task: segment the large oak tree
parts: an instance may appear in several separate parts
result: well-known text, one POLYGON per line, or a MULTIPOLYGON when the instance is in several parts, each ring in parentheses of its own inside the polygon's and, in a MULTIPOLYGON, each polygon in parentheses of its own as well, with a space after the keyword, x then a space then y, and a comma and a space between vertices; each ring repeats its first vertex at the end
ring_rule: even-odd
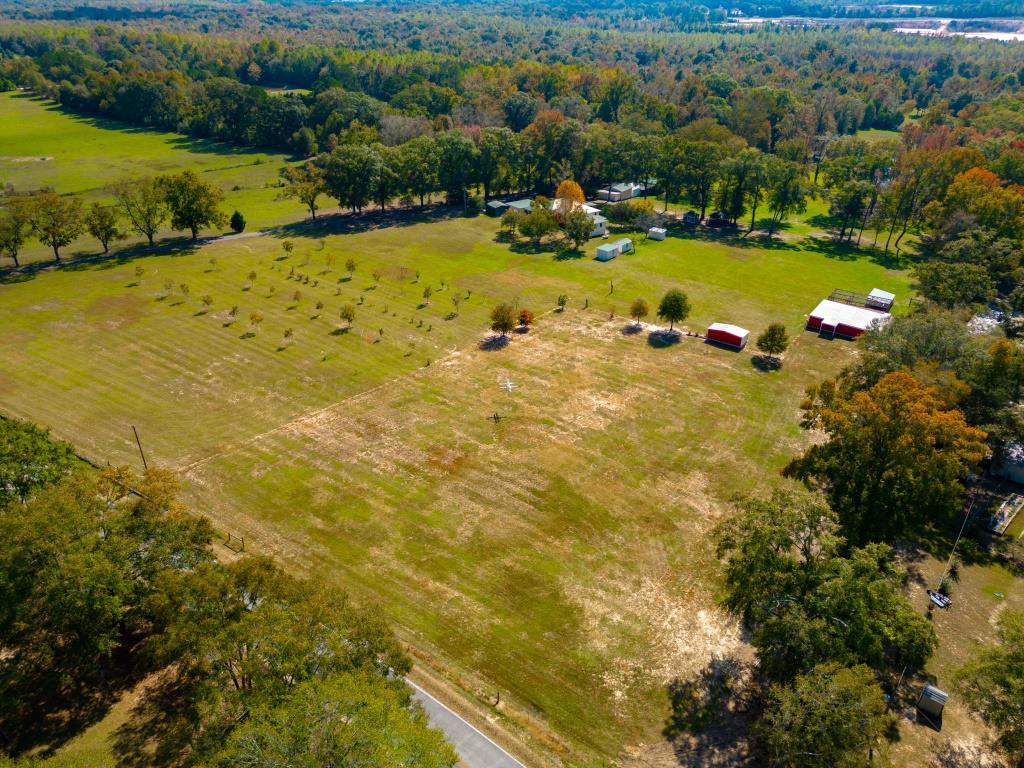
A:
POLYGON ((944 523, 962 507, 963 480, 986 454, 985 433, 968 425, 962 413, 949 405, 936 388, 926 385, 908 373, 900 371, 887 374, 869 389, 848 394, 833 379, 810 388, 803 406, 803 427, 822 431, 829 439, 813 446, 787 466, 783 473, 825 491, 838 515, 846 538, 855 545, 871 541, 886 541, 944 523))

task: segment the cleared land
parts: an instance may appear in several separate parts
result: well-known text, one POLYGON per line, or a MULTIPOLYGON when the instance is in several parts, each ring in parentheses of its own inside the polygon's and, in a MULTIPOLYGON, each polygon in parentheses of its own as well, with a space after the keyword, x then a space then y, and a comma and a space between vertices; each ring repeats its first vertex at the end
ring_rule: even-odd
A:
POLYGON ((656 741, 665 710, 664 684, 741 645, 737 626, 714 607, 714 559, 706 534, 733 493, 767 482, 803 440, 795 419, 803 388, 850 360, 853 347, 800 333, 781 373, 759 372, 750 353, 724 352, 689 338, 661 349, 621 315, 638 294, 654 303, 668 286, 681 286, 694 300, 693 329, 721 319, 758 329, 777 319, 798 330, 804 312, 833 287, 892 289, 906 296, 906 278, 866 259, 846 260, 799 248, 681 239, 639 244, 638 252, 606 264, 516 252, 494 241, 496 222, 483 218, 421 223, 354 234, 301 238, 287 260, 275 236, 216 243, 191 254, 133 259, 52 272, 0 288, 0 315, 10 343, 0 380, 0 406, 49 425, 99 460, 138 461, 128 424, 138 426, 150 458, 183 471, 193 503, 256 550, 269 551, 382 605, 415 644, 485 697, 500 689, 504 699, 539 717, 534 735, 556 752, 616 755, 628 744, 656 741), (493 352, 479 347, 488 311, 499 299, 546 311, 560 292, 572 297, 567 312, 544 314, 535 329, 493 352), (358 306, 354 328, 343 333, 338 309, 347 302, 358 306), (287 276, 292 268, 320 282, 299 285, 287 276), (351 281, 341 266, 350 255, 359 263, 351 281), (448 320, 455 291, 464 297, 458 316, 448 320), (253 311, 265 317, 254 336, 247 320, 253 311), (214 298, 209 313, 199 301, 204 293, 214 298), (438 291, 421 307, 426 284, 438 291), (511 394, 498 385, 509 377, 516 385, 511 394))
MULTIPOLYGON (((345 217, 268 236, 216 242, 196 250, 81 265, 0 282, 0 320, 6 332, 0 368, 0 409, 45 424, 99 461, 139 463, 129 424, 139 428, 149 459, 181 471, 191 503, 256 551, 277 553, 293 566, 378 604, 399 626, 425 671, 464 690, 541 760, 555 755, 590 763, 605 755, 649 766, 676 760, 659 732, 669 709, 664 685, 699 670, 713 654, 748 654, 737 625, 714 606, 717 566, 707 533, 736 493, 777 482, 777 469, 808 439, 796 425, 802 390, 853 359, 854 346, 800 332, 805 312, 834 287, 909 292, 906 274, 808 236, 821 229, 820 202, 777 243, 686 236, 638 244, 638 252, 607 262, 518 251, 496 242, 492 219, 396 217, 353 224, 345 217), (771 321, 784 321, 797 338, 780 372, 762 373, 750 352, 732 353, 687 338, 666 347, 622 315, 637 295, 652 303, 675 285, 691 294, 694 330, 720 319, 758 331, 771 321), (513 300, 542 314, 536 328, 496 350, 482 344, 490 308, 499 300, 513 300), (352 329, 338 315, 345 304, 357 306, 352 329), (571 297, 566 313, 550 311, 561 292, 571 297), (281 247, 285 236, 297 245, 290 258, 281 247), (343 265, 350 256, 358 263, 351 280, 343 265), (457 316, 451 297, 463 297, 457 316)), ((970 569, 957 604, 970 607, 970 634, 952 612, 936 619, 944 643, 932 669, 943 683, 971 641, 990 639, 993 614, 1022 598, 996 569, 970 569), (994 597, 993 578, 1007 598, 994 597)), ((26 100, 2 98, 37 111, 36 131, 72 123, 86 135, 101 134, 112 156, 133 158, 142 176, 148 143, 151 163, 186 139, 144 132, 114 133, 26 100)), ((907 728, 897 751, 920 757, 946 741, 974 743, 983 735, 955 706, 941 736, 907 728)), ((57 764, 109 765, 104 738, 126 714, 125 705, 61 752, 57 764)), ((35 181, 28 162, 5 170, 19 189, 61 180, 35 181)), ((45 142, 17 139, 58 157, 60 128, 45 142)), ((927 559, 918 566, 931 580, 942 565, 927 559)), ((230 157, 179 150, 188 161, 230 157)), ((282 220, 297 214, 289 203, 273 203, 282 220)), ((277 178, 270 162, 247 166, 277 178)))

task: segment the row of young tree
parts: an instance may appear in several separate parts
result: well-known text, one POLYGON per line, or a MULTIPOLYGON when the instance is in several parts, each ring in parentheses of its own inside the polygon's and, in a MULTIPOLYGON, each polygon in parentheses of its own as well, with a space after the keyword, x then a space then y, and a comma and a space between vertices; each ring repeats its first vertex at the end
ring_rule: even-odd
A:
POLYGON ((111 738, 115 757, 123 765, 406 765, 421 768, 452 768, 458 758, 438 731, 432 730, 402 679, 412 666, 380 614, 358 608, 341 591, 292 578, 266 558, 247 556, 224 564, 212 552, 213 529, 208 520, 190 514, 177 499, 177 482, 168 472, 150 468, 141 477, 124 467, 95 471, 80 464, 69 449, 30 424, 0 419, 0 613, 0 764, 44 746, 59 746, 126 689, 151 676, 128 719, 111 738), (51 729, 43 724, 59 721, 65 725, 51 729))
POLYGON ((19 254, 31 236, 51 249, 56 261, 61 261, 61 250, 86 233, 97 240, 106 254, 112 244, 127 237, 130 231, 145 237, 151 247, 159 230, 169 221, 172 229, 189 231, 195 241, 200 230, 209 227, 222 227, 229 222, 233 231, 240 232, 245 228, 245 217, 237 210, 229 219, 220 209, 224 194, 220 188, 204 181, 192 170, 178 174, 122 182, 111 188, 116 204, 106 205, 96 202, 87 208, 79 197, 59 195, 51 190, 23 196, 8 196, 0 210, 0 256, 10 259, 15 267, 20 266, 19 254))

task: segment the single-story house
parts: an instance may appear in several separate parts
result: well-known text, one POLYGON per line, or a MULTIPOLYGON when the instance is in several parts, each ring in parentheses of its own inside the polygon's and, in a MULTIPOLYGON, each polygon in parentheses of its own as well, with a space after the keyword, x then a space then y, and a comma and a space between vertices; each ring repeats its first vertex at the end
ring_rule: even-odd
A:
POLYGON ((750 332, 746 329, 735 325, 715 322, 711 324, 708 328, 706 335, 708 340, 734 347, 737 349, 743 349, 748 341, 750 332))
POLYGON ((611 202, 618 202, 630 199, 636 196, 642 195, 644 189, 643 185, 629 182, 619 182, 599 189, 598 196, 602 199, 611 202))
POLYGON ((647 235, 649 239, 662 241, 666 238, 667 230, 661 227, 652 227, 648 231, 647 235))
POLYGON ((532 199, 527 198, 523 199, 517 200, 508 203, 506 207, 517 209, 524 213, 529 213, 532 209, 533 203, 532 199))
POLYGON ((607 235, 607 219, 601 215, 600 210, 591 205, 557 198, 551 202, 551 210, 557 214, 565 214, 575 210, 582 209, 590 218, 594 225, 589 237, 598 237, 607 235), (571 201, 573 205, 567 205, 571 201))
POLYGON ((895 301, 895 294, 874 287, 868 294, 866 305, 871 308, 880 310, 886 312, 890 311, 895 301))
POLYGON ((688 226, 695 226, 700 223, 700 215, 696 211, 690 210, 683 215, 682 220, 683 223, 688 226))
POLYGON ((500 216, 509 208, 508 204, 502 201, 492 200, 485 205, 485 212, 490 216, 500 216))
POLYGON ((889 313, 869 308, 848 304, 826 298, 809 314, 806 327, 821 334, 833 337, 838 336, 850 339, 856 338, 873 326, 886 324, 892 317, 889 313))
POLYGON ((631 252, 633 249, 632 241, 627 238, 621 238, 617 240, 597 246, 596 260, 601 261, 609 261, 621 254, 631 252))

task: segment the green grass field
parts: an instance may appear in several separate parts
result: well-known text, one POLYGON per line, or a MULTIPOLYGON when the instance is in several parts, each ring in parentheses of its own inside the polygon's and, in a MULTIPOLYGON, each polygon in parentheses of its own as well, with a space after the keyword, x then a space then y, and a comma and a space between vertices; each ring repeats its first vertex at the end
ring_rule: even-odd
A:
MULTIPOLYGON (((715 654, 749 654, 737 625, 716 606, 717 564, 708 534, 735 494, 778 483, 778 469, 809 439, 797 426, 803 389, 854 360, 855 346, 801 332, 805 313, 834 288, 893 290, 906 307, 909 278, 879 257, 836 248, 819 236, 826 204, 817 201, 774 242, 680 234, 603 264, 586 257, 564 260, 499 244, 495 219, 396 217, 394 226, 353 223, 346 217, 192 249, 92 263, 0 280, 0 317, 6 339, 0 372, 0 410, 47 425, 96 461, 139 463, 130 425, 138 427, 149 460, 179 471, 191 506, 246 542, 246 550, 274 554, 289 566, 380 606, 412 647, 418 664, 462 690, 534 763, 676 765, 660 731, 668 712, 665 684, 696 672, 715 654), (751 349, 735 354, 687 337, 667 346, 623 316, 637 295, 654 305, 668 287, 682 287, 692 300, 691 330, 719 319, 759 331, 772 321, 784 321, 795 338, 781 371, 761 372, 751 349), (499 300, 515 301, 540 315, 535 328, 495 350, 486 345, 488 312, 499 300), (357 306, 352 328, 338 318, 344 304, 357 306), (565 313, 552 311, 561 292, 571 297, 565 313), (358 263, 351 280, 343 265, 349 257, 358 263), (281 247, 285 236, 297 246, 289 257, 281 247)), ((19 96, 0 96, 0 110, 17 109, 21 126, 0 121, 0 171, 20 189, 48 184, 100 198, 106 178, 199 167, 226 188, 242 179, 236 205, 265 211, 251 228, 298 219, 300 212, 268 188, 284 158, 193 145, 181 137, 141 131, 116 132, 19 96), (51 161, 25 161, 43 147, 51 161)), ((110 766, 106 740, 128 712, 122 701, 107 718, 59 751, 52 765, 110 766)), ((934 669, 945 675, 963 649, 941 650, 934 669)), ((919 755, 932 744, 912 734, 899 747, 919 755)))
POLYGON ((0 286, 0 316, 10 341, 0 381, 0 407, 48 425, 99 461, 138 463, 129 425, 137 425, 150 459, 180 471, 193 505, 257 551, 269 552, 382 606, 408 640, 472 692, 503 691, 509 727, 565 756, 615 757, 628 745, 660 745, 665 683, 695 671, 714 653, 740 648, 739 628, 714 605, 716 563, 706 534, 734 493, 766 484, 805 439, 796 423, 803 388, 852 360, 853 346, 800 333, 803 315, 834 287, 864 290, 877 286, 908 296, 906 278, 865 258, 831 257, 796 246, 674 238, 646 244, 610 263, 515 252, 495 241, 495 220, 458 218, 342 235, 295 236, 296 251, 286 259, 277 236, 216 243, 191 253, 85 265, 0 286), (720 319, 758 330, 779 319, 797 336, 782 371, 765 375, 753 365, 753 355, 708 347, 692 337, 660 349, 622 317, 635 296, 655 302, 670 285, 686 289, 693 302, 692 329, 720 319), (488 311, 497 300, 514 300, 543 314, 535 329, 492 351, 481 349, 488 311), (356 324, 345 333, 337 314, 344 303, 357 304, 356 324), (566 313, 549 312, 559 292, 571 296, 566 313), (350 255, 359 264, 351 281, 341 267, 350 255), (458 317, 449 319, 454 293, 464 296, 458 317), (311 279, 307 286, 287 277, 293 268, 311 279), (265 318, 255 333, 247 320, 253 311, 265 318), (214 298, 208 313, 199 302, 204 293, 214 298), (427 284, 437 292, 422 306, 427 284))
MULTIPOLYGON (((132 128, 116 122, 73 115, 48 102, 19 93, 0 93, 0 185, 12 184, 16 191, 27 192, 49 187, 61 194, 81 194, 87 202, 111 200, 106 188, 113 182, 179 171, 189 167, 225 191, 224 210, 229 213, 237 208, 246 216, 248 229, 260 229, 300 218, 304 212, 300 203, 277 200, 279 171, 288 159, 280 154, 243 150, 216 142, 194 139, 176 134, 132 128)), ((86 235, 66 250, 66 256, 96 254, 100 247, 86 235)), ((34 244, 24 253, 26 261, 51 259, 47 249, 34 244)), ((172 235, 171 230, 165 229, 161 236, 172 235)))

